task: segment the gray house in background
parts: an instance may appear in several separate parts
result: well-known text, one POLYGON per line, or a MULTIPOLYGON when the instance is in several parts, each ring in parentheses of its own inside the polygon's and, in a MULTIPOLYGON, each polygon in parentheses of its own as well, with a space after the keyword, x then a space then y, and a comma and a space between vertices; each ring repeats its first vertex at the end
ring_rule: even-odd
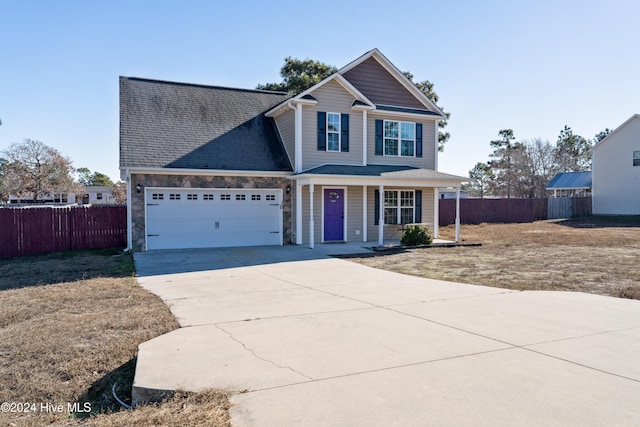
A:
POLYGON ((379 50, 373 49, 296 97, 286 93, 208 86, 126 77, 120 77, 120 166, 122 179, 128 184, 129 248, 136 251, 175 248, 300 244, 313 248, 315 244, 353 241, 383 244, 386 240, 399 238, 400 225, 412 223, 428 224, 438 235, 438 188, 459 188, 468 178, 438 172, 438 122, 445 118, 443 112, 419 90, 379 50))

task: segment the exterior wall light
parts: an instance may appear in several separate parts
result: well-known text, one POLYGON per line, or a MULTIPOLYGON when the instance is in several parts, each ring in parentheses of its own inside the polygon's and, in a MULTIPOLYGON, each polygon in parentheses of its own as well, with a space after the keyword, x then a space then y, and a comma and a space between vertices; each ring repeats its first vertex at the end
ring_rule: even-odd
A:
POLYGON ((138 183, 135 188, 136 188, 136 192, 139 193, 141 193, 142 187, 143 186, 139 183, 138 183))

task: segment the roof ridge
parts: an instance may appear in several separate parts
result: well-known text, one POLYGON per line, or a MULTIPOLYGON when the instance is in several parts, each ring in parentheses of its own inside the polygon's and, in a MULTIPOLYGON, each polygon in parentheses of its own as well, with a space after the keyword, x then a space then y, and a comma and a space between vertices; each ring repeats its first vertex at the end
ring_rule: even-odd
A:
POLYGON ((158 79, 146 78, 139 77, 119 76, 123 79, 146 82, 162 84, 181 86, 195 87, 209 89, 219 89, 243 92, 248 92, 269 94, 278 95, 288 95, 288 92, 280 91, 272 91, 268 90, 252 89, 232 87, 216 85, 209 85, 194 83, 182 82, 158 79))

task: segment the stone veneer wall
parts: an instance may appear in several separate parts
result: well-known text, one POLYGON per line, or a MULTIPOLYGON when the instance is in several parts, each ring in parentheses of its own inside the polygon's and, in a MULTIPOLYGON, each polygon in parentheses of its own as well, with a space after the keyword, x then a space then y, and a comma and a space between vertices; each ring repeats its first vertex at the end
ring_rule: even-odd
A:
POLYGON ((149 174, 132 174, 131 178, 132 188, 131 202, 132 222, 132 243, 134 251, 145 250, 144 245, 145 240, 144 191, 148 187, 203 188, 222 189, 226 188, 255 189, 282 189, 283 195, 283 244, 291 244, 291 219, 292 195, 286 193, 286 187, 292 183, 284 177, 222 176, 161 175, 149 174), (143 190, 139 195, 134 189, 138 183, 142 184, 143 190))

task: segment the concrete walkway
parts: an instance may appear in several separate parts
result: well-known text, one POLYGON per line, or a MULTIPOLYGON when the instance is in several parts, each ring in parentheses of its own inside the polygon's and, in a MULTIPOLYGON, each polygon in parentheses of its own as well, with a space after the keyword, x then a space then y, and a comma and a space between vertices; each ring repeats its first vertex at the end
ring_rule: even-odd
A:
POLYGON ((139 284, 163 298, 184 327, 140 345, 134 385, 134 399, 140 401, 163 390, 221 388, 234 392, 231 411, 233 426, 411 426, 415 425, 564 426, 640 425, 640 301, 564 292, 522 292, 417 278, 379 270, 325 256, 332 252, 363 252, 358 245, 320 245, 314 250, 296 246, 151 252, 135 254, 139 284))

